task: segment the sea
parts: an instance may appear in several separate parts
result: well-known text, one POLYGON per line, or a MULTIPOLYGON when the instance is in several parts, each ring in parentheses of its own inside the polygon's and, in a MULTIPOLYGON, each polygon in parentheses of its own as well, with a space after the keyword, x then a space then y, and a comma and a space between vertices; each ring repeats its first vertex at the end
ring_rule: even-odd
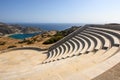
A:
MULTIPOLYGON (((42 30, 46 31, 55 30, 59 31, 64 30, 73 26, 82 26, 86 24, 80 23, 9 23, 12 24, 17 24, 23 27, 37 27, 41 29, 42 30)), ((9 36, 9 37, 17 39, 23 39, 35 36, 36 35, 38 35, 38 33, 32 33, 28 34, 14 34, 9 36)))

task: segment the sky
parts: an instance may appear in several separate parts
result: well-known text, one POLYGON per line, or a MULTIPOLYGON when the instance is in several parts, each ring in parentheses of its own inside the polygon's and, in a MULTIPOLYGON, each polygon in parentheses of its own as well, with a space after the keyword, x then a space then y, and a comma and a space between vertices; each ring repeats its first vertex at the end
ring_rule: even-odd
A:
POLYGON ((120 23, 120 0, 0 0, 0 22, 15 23, 15 22, 20 23, 120 23))

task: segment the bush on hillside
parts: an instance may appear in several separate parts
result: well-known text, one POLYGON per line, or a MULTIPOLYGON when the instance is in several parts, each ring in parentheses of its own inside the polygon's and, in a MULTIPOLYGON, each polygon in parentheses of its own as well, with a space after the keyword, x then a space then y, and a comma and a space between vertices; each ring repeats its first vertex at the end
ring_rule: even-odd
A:
POLYGON ((62 30, 64 31, 59 31, 48 40, 42 43, 45 44, 51 44, 56 42, 64 37, 68 35, 79 28, 80 27, 74 26, 68 29, 62 30))
POLYGON ((36 41, 32 40, 29 40, 28 39, 27 44, 32 44, 36 41))
POLYGON ((11 46, 8 46, 8 48, 14 48, 18 46, 13 45, 11 46))
POLYGON ((63 36, 53 36, 53 37, 42 43, 45 44, 50 44, 54 43, 63 38, 63 36))

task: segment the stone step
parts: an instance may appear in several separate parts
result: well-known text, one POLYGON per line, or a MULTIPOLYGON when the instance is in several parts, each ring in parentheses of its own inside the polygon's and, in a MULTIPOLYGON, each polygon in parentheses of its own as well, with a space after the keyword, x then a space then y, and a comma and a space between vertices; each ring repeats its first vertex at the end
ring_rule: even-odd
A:
POLYGON ((102 45, 102 41, 97 37, 93 35, 86 33, 82 32, 84 33, 80 33, 83 34, 94 39, 92 40, 94 41, 96 45, 95 49, 101 49, 103 44, 102 45), (98 45, 98 43, 99 43, 99 44, 98 45))
POLYGON ((120 39, 119 41, 120 37, 120 32, 113 30, 101 28, 91 28, 97 30, 98 31, 102 31, 106 34, 111 36, 114 40, 114 44, 120 44, 120 39))
POLYGON ((104 38, 104 43, 105 41, 104 46, 106 48, 110 48, 111 46, 111 41, 108 39, 109 38, 96 31, 89 30, 85 30, 84 32, 91 33, 102 37, 103 40, 104 38))
POLYGON ((89 46, 88 42, 84 39, 82 38, 84 37, 81 38, 81 36, 75 36, 77 37, 83 40, 84 41, 85 45, 85 47, 79 52, 82 54, 86 52, 88 50, 89 46))
MULTIPOLYGON (((90 43, 90 45, 87 51, 93 51, 95 48, 95 44, 93 40, 85 35, 80 34, 80 36, 82 36, 88 39, 90 43)), ((78 35, 79 35, 79 34, 78 33, 78 35)))

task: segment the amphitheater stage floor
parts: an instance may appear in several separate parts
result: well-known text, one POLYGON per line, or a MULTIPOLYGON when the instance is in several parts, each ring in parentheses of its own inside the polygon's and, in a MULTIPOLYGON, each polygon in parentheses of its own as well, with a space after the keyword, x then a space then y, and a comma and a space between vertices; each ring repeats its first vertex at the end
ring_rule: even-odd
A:
POLYGON ((21 71, 20 72, 27 70, 29 70, 36 65, 38 65, 40 63, 47 57, 46 54, 42 54, 43 52, 44 51, 29 50, 25 49, 27 50, 17 50, 4 53, 0 54, 0 74, 3 73, 11 73, 9 72, 14 73, 17 71, 21 71))

